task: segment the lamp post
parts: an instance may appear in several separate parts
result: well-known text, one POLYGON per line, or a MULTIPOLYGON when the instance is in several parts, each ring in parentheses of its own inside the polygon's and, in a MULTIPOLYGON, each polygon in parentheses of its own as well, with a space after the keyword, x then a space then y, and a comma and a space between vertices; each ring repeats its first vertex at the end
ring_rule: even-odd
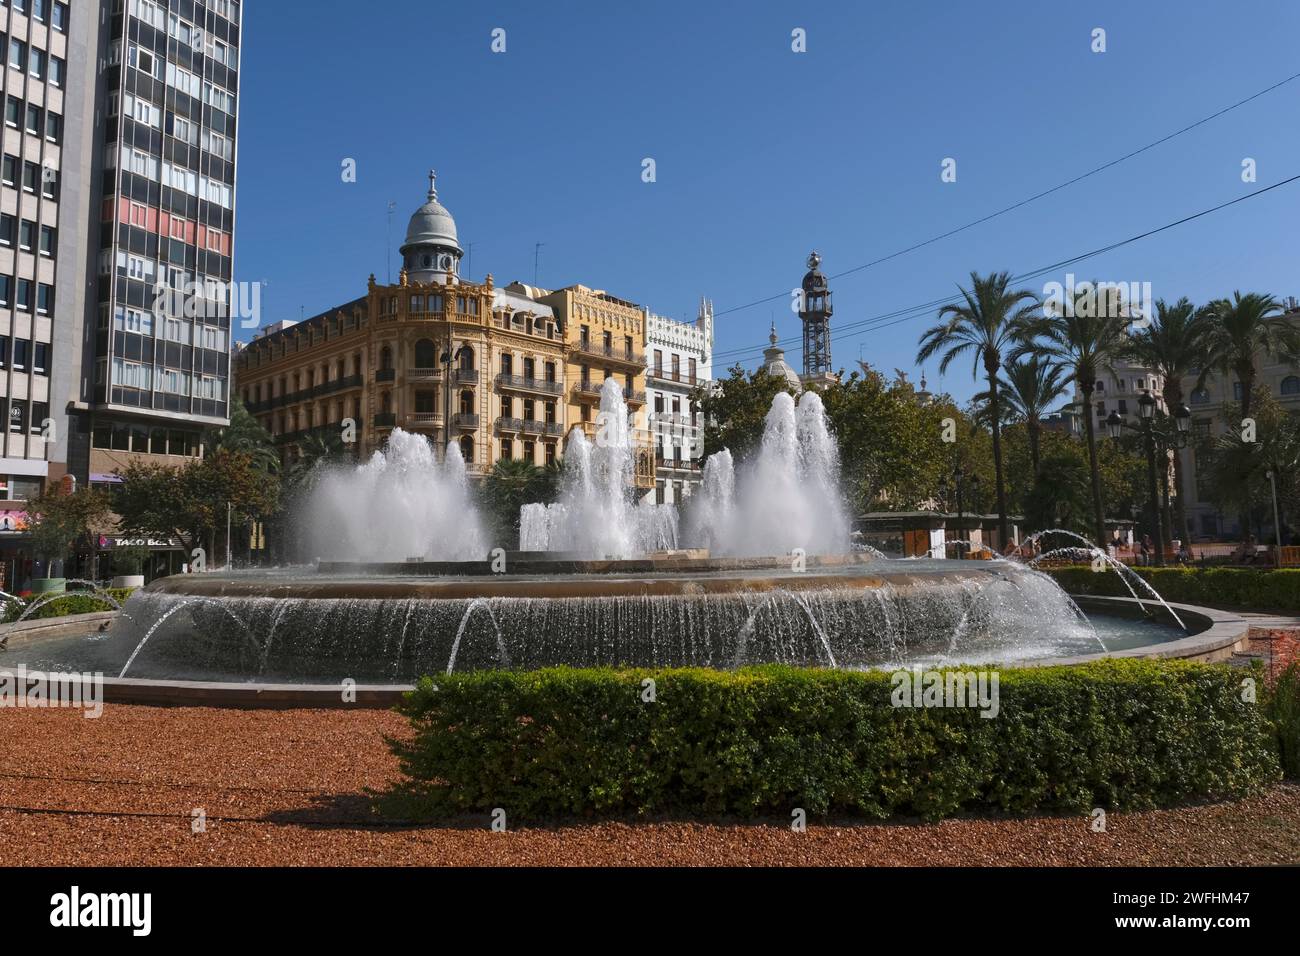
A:
POLYGON ((1280 518, 1277 493, 1276 476, 1274 470, 1270 469, 1265 475, 1270 480, 1275 527, 1275 557, 1274 568, 1281 568, 1281 550, 1282 544, 1280 518))
MULTIPOLYGON (((955 540, 959 546, 957 550, 958 560, 963 556, 960 547, 962 529, 964 522, 964 502, 963 495, 965 486, 969 485, 972 491, 977 491, 979 484, 978 475, 967 473, 959 466, 952 472, 952 480, 955 491, 957 504, 957 533, 955 540)), ((967 533, 966 540, 968 553, 969 551, 969 533, 967 533)))
MULTIPOLYGON (((1165 562, 1165 539, 1161 500, 1158 490, 1156 460, 1158 438, 1162 452, 1165 448, 1182 449, 1188 444, 1191 411, 1185 404, 1178 407, 1172 416, 1176 427, 1172 430, 1158 426, 1156 417, 1157 403, 1150 391, 1144 390, 1138 401, 1141 426, 1134 426, 1127 423, 1117 410, 1107 416, 1107 426, 1110 437, 1117 440, 1125 428, 1140 430, 1143 434, 1148 466, 1148 493, 1155 522, 1156 566, 1163 566, 1165 562)), ((1167 473, 1163 480, 1167 481, 1167 473)))
POLYGON ((440 358, 444 368, 444 405, 443 409, 444 427, 444 456, 451 442, 451 374, 453 363, 458 363, 468 350, 468 346, 463 344, 453 351, 450 347, 442 352, 440 358))

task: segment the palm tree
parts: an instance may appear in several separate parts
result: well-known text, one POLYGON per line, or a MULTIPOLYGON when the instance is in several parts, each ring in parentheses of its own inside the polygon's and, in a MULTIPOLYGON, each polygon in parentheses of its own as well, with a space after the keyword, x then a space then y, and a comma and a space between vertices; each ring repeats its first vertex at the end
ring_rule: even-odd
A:
POLYGON ((1068 394, 1068 377, 1064 367, 1036 356, 1031 356, 1007 363, 1004 396, 1007 407, 1014 417, 1025 422, 1028 435, 1032 467, 1036 476, 1039 470, 1039 455, 1042 418, 1050 411, 1050 407, 1068 394))
POLYGON ((1241 387, 1240 407, 1242 419, 1250 417, 1256 374, 1255 362, 1257 356, 1275 357, 1295 365, 1300 359, 1300 330, 1283 317, 1281 305, 1271 295, 1251 293, 1244 296, 1238 291, 1234 291, 1232 300, 1222 299, 1211 302, 1202 310, 1209 324, 1206 336, 1207 362, 1197 383, 1200 388, 1211 369, 1234 376, 1241 387))
POLYGON ((1083 417, 1088 447, 1093 504, 1094 534, 1099 545, 1104 545, 1106 540, 1096 442, 1095 418, 1091 400, 1101 371, 1109 367, 1127 341, 1127 324, 1130 320, 1115 293, 1094 282, 1081 284, 1075 288, 1073 301, 1044 311, 1046 315, 1031 328, 1032 340, 1027 340, 1014 357, 1030 354, 1061 364, 1082 393, 1083 417))
POLYGON ((488 511, 494 517, 498 532, 505 535, 514 535, 517 547, 521 509, 524 504, 538 501, 546 492, 547 472, 530 461, 519 459, 502 459, 496 463, 488 474, 483 492, 488 511))
POLYGON ((278 470, 280 463, 272 438, 263 426, 248 411, 238 397, 231 401, 230 424, 222 428, 208 431, 204 437, 205 450, 210 453, 219 450, 248 454, 255 468, 265 472, 272 472, 278 470))
POLYGON ((978 378, 982 369, 988 385, 988 402, 991 419, 1000 541, 1003 548, 1009 541, 1001 440, 1002 413, 999 377, 1005 352, 1020 342, 1039 304, 1037 296, 1028 290, 1010 290, 1010 273, 994 273, 984 277, 971 272, 971 289, 960 288, 964 302, 944 305, 939 314, 940 323, 922 334, 916 362, 920 364, 941 352, 940 372, 945 372, 952 361, 972 352, 974 377, 978 378))
MULTIPOLYGON (((1210 323, 1205 312, 1198 312, 1188 298, 1184 297, 1171 306, 1162 299, 1155 303, 1156 313, 1149 325, 1134 332, 1122 353, 1123 359, 1159 375, 1163 381, 1162 397, 1166 410, 1172 415, 1185 401, 1183 385, 1184 379, 1200 373, 1208 366, 1207 335, 1210 323)), ((1183 540, 1191 541, 1184 495, 1184 470, 1181 455, 1174 454, 1174 476, 1178 526, 1182 528, 1183 540)))

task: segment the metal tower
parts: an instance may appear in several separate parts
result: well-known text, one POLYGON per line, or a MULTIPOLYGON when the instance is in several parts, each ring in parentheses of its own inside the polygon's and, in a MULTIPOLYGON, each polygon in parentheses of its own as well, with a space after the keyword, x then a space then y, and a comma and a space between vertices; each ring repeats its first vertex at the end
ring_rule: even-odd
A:
POLYGON ((803 324, 803 376, 805 380, 824 377, 832 375, 829 321, 833 311, 830 291, 825 277, 819 269, 822 257, 814 250, 807 259, 809 270, 802 280, 802 307, 798 313, 803 324))

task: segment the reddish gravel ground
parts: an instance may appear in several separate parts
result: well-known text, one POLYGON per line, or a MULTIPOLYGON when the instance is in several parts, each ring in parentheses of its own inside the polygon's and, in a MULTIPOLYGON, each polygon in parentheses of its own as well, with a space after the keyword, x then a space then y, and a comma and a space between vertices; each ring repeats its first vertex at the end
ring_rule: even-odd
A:
POLYGON ((761 823, 618 822, 490 831, 485 817, 435 827, 377 828, 361 826, 365 787, 382 788, 396 779, 398 770, 381 737, 406 733, 405 721, 383 711, 250 711, 110 705, 97 721, 66 711, 0 711, 0 851, 7 865, 932 865, 1223 865, 1300 863, 1300 786, 1282 785, 1253 800, 1164 811, 1110 815, 1106 833, 1093 833, 1086 818, 962 819, 935 824, 833 822, 793 834, 784 820, 761 823), (191 813, 199 807, 206 813, 206 832, 192 833, 191 813))

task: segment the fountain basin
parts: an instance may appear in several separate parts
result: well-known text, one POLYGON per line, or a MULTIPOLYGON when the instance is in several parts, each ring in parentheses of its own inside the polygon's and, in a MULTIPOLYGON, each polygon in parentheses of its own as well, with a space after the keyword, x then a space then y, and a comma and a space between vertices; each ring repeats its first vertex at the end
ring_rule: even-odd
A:
POLYGON ((365 575, 299 569, 227 575, 186 575, 163 579, 133 596, 111 630, 41 636, 39 631, 11 633, 0 667, 103 673, 111 678, 110 699, 207 702, 224 699, 237 706, 385 706, 421 675, 482 668, 531 668, 556 665, 647 667, 695 666, 725 668, 768 662, 815 666, 896 668, 961 663, 1009 666, 1075 661, 1103 655, 1204 657, 1229 653, 1246 631, 1244 621, 1209 610, 1174 608, 1195 635, 1174 626, 1161 606, 1109 599, 1081 599, 1089 618, 1047 576, 1012 562, 878 561, 851 555, 813 561, 804 572, 791 572, 788 559, 651 558, 628 562, 548 562, 548 574, 483 575, 484 562, 468 562, 462 575, 430 577, 382 566, 365 575))

